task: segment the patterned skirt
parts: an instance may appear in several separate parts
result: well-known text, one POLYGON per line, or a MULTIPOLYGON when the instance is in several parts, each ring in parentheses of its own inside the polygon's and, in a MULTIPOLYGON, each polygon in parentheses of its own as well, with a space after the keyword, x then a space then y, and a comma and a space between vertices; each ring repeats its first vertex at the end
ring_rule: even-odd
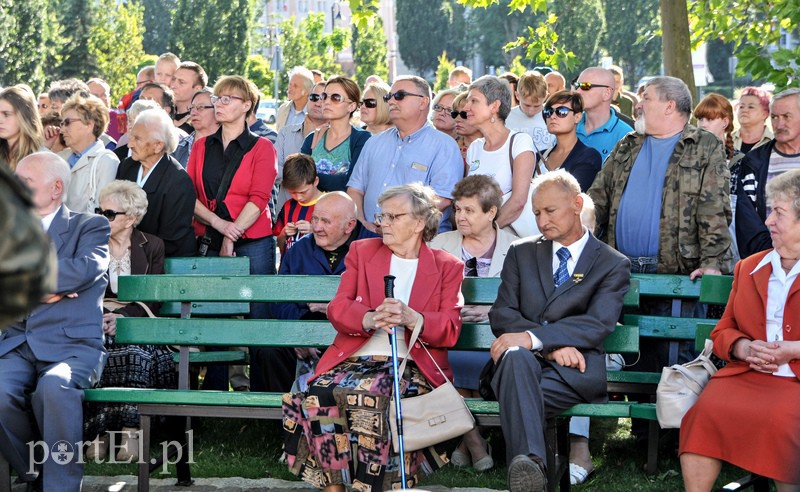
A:
MULTIPOLYGON (((393 452, 389 424, 389 408, 393 386, 391 358, 374 356, 350 358, 312 381, 307 392, 283 395, 283 410, 284 445, 290 471, 311 485, 320 488, 335 484, 351 485, 353 490, 361 492, 374 492, 401 488, 399 457, 393 452)), ((437 446, 405 453, 407 487, 412 487, 448 462, 446 453, 437 446)), ((407 364, 401 387, 403 397, 417 396, 431 391, 432 387, 413 363, 407 364)))
MULTIPOLYGON (((153 388, 177 388, 177 369, 172 357, 172 352, 163 346, 151 345, 115 345, 112 338, 108 337, 106 345, 108 356, 98 387, 153 388)), ((87 402, 84 406, 84 440, 92 440, 97 436, 109 431, 118 431, 124 427, 139 428, 138 406, 134 404, 104 403, 87 402)))

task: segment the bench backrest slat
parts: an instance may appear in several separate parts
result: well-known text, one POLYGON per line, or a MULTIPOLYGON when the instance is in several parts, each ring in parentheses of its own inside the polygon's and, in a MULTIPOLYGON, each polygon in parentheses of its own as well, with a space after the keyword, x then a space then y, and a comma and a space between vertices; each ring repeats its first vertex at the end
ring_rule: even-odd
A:
POLYGON ((701 288, 700 301, 705 303, 723 305, 727 304, 732 286, 733 280, 733 276, 717 275, 703 275, 701 282, 701 288))
POLYGON ((707 323, 711 320, 704 318, 681 318, 665 316, 655 316, 631 314, 626 314, 623 318, 625 324, 638 325, 640 330, 639 333, 641 337, 661 338, 687 340, 695 340, 695 335, 697 327, 699 323, 707 323))
POLYGON ((700 289, 701 281, 691 281, 688 276, 678 275, 654 274, 632 274, 631 278, 640 280, 640 295, 645 296, 698 299, 700 295, 700 289))
MULTIPOLYGON (((165 274, 202 275, 248 275, 250 271, 250 262, 248 257, 176 257, 172 258, 165 258, 165 274)), ((192 302, 190 306, 192 316, 222 316, 245 315, 249 313, 250 308, 249 303, 217 302, 192 302)), ((164 302, 159 313, 163 316, 179 316, 181 312, 181 304, 176 302, 164 302)))

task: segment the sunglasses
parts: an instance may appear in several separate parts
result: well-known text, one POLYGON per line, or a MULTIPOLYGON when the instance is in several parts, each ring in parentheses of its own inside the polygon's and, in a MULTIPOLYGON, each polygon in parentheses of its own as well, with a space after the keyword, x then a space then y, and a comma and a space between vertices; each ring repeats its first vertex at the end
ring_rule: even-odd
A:
POLYGON ((389 102, 393 97, 397 101, 402 101, 405 97, 409 96, 413 96, 422 98, 426 97, 426 96, 405 91, 406 90, 400 90, 394 93, 390 93, 383 96, 384 101, 389 102))
POLYGON ((325 101, 329 99, 333 102, 336 103, 347 102, 351 102, 345 98, 347 97, 337 93, 329 94, 323 92, 320 96, 323 101, 325 101))
POLYGON ((321 100, 322 99, 322 95, 313 93, 309 95, 308 99, 312 102, 317 102, 321 100))
POLYGON ((455 110, 450 112, 451 118, 455 119, 460 116, 463 120, 466 120, 468 115, 466 111, 455 111, 455 110))
POLYGON ((588 91, 596 87, 605 88, 609 88, 612 86, 599 84, 595 84, 588 82, 579 82, 577 80, 573 80, 571 85, 576 89, 579 89, 584 91, 588 91))
POLYGON ((550 119, 554 114, 559 118, 566 118, 573 109, 566 106, 560 106, 555 108, 547 107, 542 110, 542 115, 544 119, 550 119))
POLYGON ((229 95, 225 95, 221 96, 211 96, 210 100, 213 106, 219 102, 223 105, 228 105, 235 99, 240 101, 244 101, 245 99, 241 97, 229 95))
POLYGON ((95 208, 95 213, 103 216, 107 218, 109 222, 113 222, 117 215, 128 215, 124 212, 120 212, 112 210, 104 210, 99 207, 95 208))
POLYGON ((72 123, 77 121, 81 121, 81 119, 79 118, 65 118, 60 122, 59 126, 63 128, 68 126, 72 123))
POLYGON ((363 106, 367 108, 373 109, 377 107, 378 103, 378 100, 374 98, 367 98, 362 101, 363 106))

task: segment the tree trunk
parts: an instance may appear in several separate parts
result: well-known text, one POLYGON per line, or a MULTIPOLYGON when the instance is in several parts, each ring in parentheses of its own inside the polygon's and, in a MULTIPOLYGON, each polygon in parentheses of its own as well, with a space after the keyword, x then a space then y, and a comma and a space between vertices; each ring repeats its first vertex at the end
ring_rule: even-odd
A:
POLYGON ((698 99, 693 74, 687 5, 686 1, 678 0, 660 0, 660 6, 662 29, 662 51, 665 74, 679 78, 687 84, 694 99, 698 99))

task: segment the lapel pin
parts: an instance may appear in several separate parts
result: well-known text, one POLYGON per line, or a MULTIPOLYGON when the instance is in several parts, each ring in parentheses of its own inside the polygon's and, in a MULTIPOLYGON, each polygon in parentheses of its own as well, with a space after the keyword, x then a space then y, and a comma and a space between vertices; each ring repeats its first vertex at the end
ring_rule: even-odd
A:
POLYGON ((573 275, 572 280, 575 284, 579 283, 583 280, 584 276, 584 275, 579 273, 573 275))

